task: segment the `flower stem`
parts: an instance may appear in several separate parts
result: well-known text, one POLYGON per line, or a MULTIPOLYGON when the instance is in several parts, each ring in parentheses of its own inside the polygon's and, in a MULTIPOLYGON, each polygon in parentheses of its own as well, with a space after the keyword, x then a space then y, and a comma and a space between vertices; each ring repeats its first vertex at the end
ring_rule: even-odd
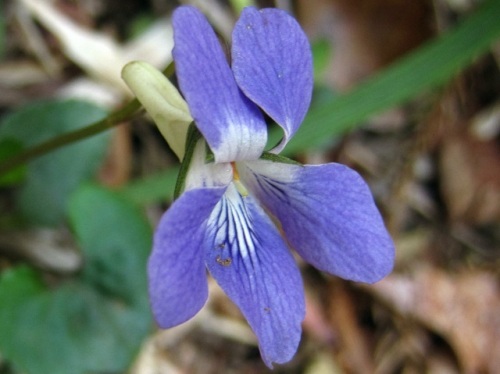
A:
POLYGON ((70 132, 63 134, 19 153, 7 159, 0 162, 0 176, 15 168, 36 158, 46 154, 54 150, 102 132, 120 124, 132 118, 141 108, 141 104, 135 98, 122 108, 112 113, 105 118, 86 127, 70 132))
MULTIPOLYGON (((19 153, 7 159, 0 162, 0 176, 17 167, 59 148, 81 140, 107 130, 122 123, 131 119, 142 107, 137 99, 134 99, 122 108, 112 113, 105 118, 86 127, 70 132, 63 134, 19 153)), ((173 61, 163 70, 163 74, 170 78, 175 72, 175 65, 173 61)))

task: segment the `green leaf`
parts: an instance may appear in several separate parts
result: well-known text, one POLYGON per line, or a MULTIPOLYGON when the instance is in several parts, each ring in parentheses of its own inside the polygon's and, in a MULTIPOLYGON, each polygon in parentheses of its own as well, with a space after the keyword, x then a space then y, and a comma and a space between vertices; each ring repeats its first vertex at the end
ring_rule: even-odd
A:
MULTIPOLYGON (((370 116, 404 102, 431 89, 441 86, 474 61, 480 54, 485 53, 500 36, 500 0, 489 0, 484 2, 478 10, 454 29, 417 49, 346 94, 340 95, 310 110, 300 129, 284 151, 285 155, 324 144, 328 140, 353 128, 370 116)), ((282 131, 272 131, 270 144, 276 144, 282 136, 282 131)))
POLYGON ((141 302, 146 300, 146 295, 143 291, 146 287, 145 269, 147 256, 150 250, 152 233, 151 228, 139 210, 132 204, 115 193, 93 186, 87 186, 79 189, 77 193, 71 198, 69 206, 69 217, 76 235, 86 256, 86 265, 82 275, 85 282, 91 284, 102 293, 120 296, 129 303, 141 302), (129 300, 130 296, 141 298, 129 300))
MULTIPOLYGON (((27 170, 25 184, 20 188, 16 197, 16 206, 23 217, 28 223, 43 225, 55 225, 61 222, 64 215, 66 201, 71 193, 83 182, 87 181, 94 176, 103 158, 107 144, 108 134, 102 134, 65 147, 37 159, 28 165, 27 170)), ((63 133, 83 127, 104 117, 106 113, 103 109, 87 102, 70 100, 68 101, 46 101, 28 105, 5 117, 0 124, 0 140, 7 139, 14 139, 22 144, 26 148, 40 143, 63 133)))
MULTIPOLYGON (((0 139, 0 161, 4 160, 16 154, 22 150, 23 146, 21 142, 15 139, 0 139)), ((0 186, 11 185, 18 183, 23 180, 26 173, 26 166, 22 166, 11 171, 4 175, 0 175, 0 186)))
POLYGON ((26 267, 20 267, 6 271, 0 279, 0 350, 3 356, 22 372, 29 374, 75 374, 125 371, 152 325, 147 299, 145 267, 151 244, 151 230, 147 221, 135 207, 112 192, 96 187, 80 188, 70 200, 70 218, 85 257, 85 266, 78 278, 63 282, 59 287, 48 287, 37 272, 26 267))

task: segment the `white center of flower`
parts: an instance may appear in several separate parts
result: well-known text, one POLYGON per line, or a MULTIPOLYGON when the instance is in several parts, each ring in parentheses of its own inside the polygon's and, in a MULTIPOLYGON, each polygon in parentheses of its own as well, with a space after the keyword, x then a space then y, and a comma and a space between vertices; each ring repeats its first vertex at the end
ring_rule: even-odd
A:
POLYGON ((233 182, 237 190, 240 194, 243 198, 244 197, 248 196, 248 192, 244 185, 241 182, 238 170, 235 162, 231 162, 231 166, 233 170, 233 182))
POLYGON ((243 258, 250 256, 253 260, 255 256, 255 235, 253 231, 252 224, 247 208, 244 197, 238 189, 237 184, 233 181, 228 187, 220 202, 216 206, 209 219, 211 234, 214 239, 213 248, 221 252, 221 258, 237 258, 238 254, 243 258))

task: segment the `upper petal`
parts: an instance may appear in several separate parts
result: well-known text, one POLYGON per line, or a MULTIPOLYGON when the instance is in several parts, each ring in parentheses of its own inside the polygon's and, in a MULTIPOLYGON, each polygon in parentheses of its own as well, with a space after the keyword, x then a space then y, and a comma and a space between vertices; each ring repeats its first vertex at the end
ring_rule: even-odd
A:
POLYGON ((168 211, 163 216, 155 232, 153 247, 153 251, 148 263, 149 291, 152 309, 157 323, 164 328, 168 328, 184 322, 194 316, 206 302, 208 291, 203 251, 203 242, 205 234, 206 222, 212 211, 224 192, 226 188, 214 188, 210 189, 197 189, 188 191, 175 201, 168 211))
POLYGON ((304 317, 305 310, 302 279, 292 256, 272 222, 250 196, 241 197, 232 183, 208 220, 205 255, 207 266, 213 276, 226 293, 240 309, 258 338, 262 357, 267 366, 272 367, 272 363, 283 363, 289 361, 296 351, 301 335, 301 323, 304 317))
POLYGON ((220 44, 212 28, 204 16, 194 7, 183 6, 176 9, 173 16, 175 46, 173 52, 179 84, 182 92, 186 98, 192 115, 200 131, 205 138, 215 156, 216 162, 228 162, 237 160, 256 159, 260 156, 265 146, 267 138, 267 129, 261 113, 255 105, 245 97, 238 87, 220 44))
POLYGON ((284 138, 274 151, 280 152, 299 127, 308 109, 311 100, 313 80, 312 55, 307 37, 296 20, 283 11, 276 9, 269 9, 257 10, 252 7, 244 9, 233 31, 232 66, 236 80, 239 86, 248 97, 259 106, 284 129, 284 138))
POLYGON ((394 247, 367 185, 356 172, 343 165, 332 163, 323 165, 303 166, 277 163, 259 160, 248 164, 247 170, 240 168, 240 175, 250 188, 270 211, 280 222, 289 242, 305 260, 317 268, 350 280, 372 283, 381 279, 391 271, 394 263, 394 247))

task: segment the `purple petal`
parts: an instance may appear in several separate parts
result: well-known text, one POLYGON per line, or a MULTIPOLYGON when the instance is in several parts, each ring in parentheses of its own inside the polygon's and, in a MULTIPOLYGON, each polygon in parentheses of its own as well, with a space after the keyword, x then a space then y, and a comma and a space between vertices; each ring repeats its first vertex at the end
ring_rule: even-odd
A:
POLYGON ((312 56, 309 44, 306 36, 297 22, 284 11, 276 9, 264 9, 259 11, 252 7, 244 9, 233 31, 232 66, 238 85, 248 97, 258 105, 284 129, 284 139, 274 151, 278 152, 282 150, 299 127, 308 109, 312 95, 313 81, 312 56))
POLYGON ((272 363, 283 363, 289 361, 296 351, 301 335, 301 325, 305 312, 305 304, 301 277, 293 258, 272 222, 250 196, 241 197, 234 186, 230 185, 221 201, 214 210, 210 218, 207 232, 205 257, 208 269, 221 287, 240 309, 258 338, 262 357, 267 366, 272 367, 272 363))
POLYGON ((189 105, 190 111, 200 131, 205 138, 215 156, 216 162, 229 162, 237 160, 249 160, 256 159, 261 155, 267 140, 267 129, 261 113, 255 105, 245 97, 238 87, 220 44, 212 28, 204 16, 195 8, 186 6, 177 8, 173 15, 174 35, 175 46, 173 52, 180 87, 189 105))
POLYGON ((224 192, 225 188, 215 188, 213 189, 197 189, 186 192, 177 200, 163 216, 155 232, 153 250, 148 265, 149 291, 152 308, 157 323, 163 328, 168 328, 182 323, 191 318, 199 311, 206 301, 208 293, 206 274, 203 252, 203 240, 205 235, 206 221, 224 192))
POLYGON ((276 163, 268 161, 256 161, 248 164, 249 169, 240 168, 241 178, 269 210, 280 222, 289 242, 305 260, 317 268, 350 280, 370 283, 380 280, 392 270, 394 259, 394 247, 367 185, 357 173, 345 166, 333 163, 313 166, 304 166, 276 163))

